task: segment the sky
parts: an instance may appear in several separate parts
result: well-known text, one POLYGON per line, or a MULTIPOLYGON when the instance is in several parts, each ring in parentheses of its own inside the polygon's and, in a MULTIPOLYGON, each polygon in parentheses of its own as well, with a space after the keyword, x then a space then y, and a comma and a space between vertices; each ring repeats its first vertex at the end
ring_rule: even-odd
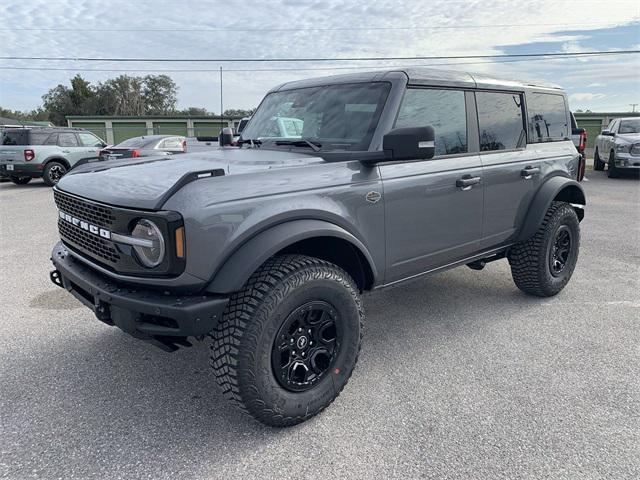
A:
MULTIPOLYGON (((11 56, 174 59, 197 58, 245 59, 249 58, 370 57, 482 55, 603 50, 640 50, 640 2, 633 0, 394 0, 283 0, 231 2, 178 0, 2 0, 0 7, 0 57, 11 56)), ((0 60, 0 107, 27 111, 40 106, 42 94, 78 73, 93 83, 122 74, 137 75, 164 73, 171 76, 178 86, 178 108, 202 107, 220 113, 220 65, 223 69, 223 108, 254 108, 271 87, 290 80, 406 65, 442 65, 438 68, 481 72, 512 79, 551 82, 566 88, 572 110, 631 111, 631 103, 640 103, 640 54, 633 55, 529 61, 489 62, 485 60, 257 63, 243 62, 230 63, 164 62, 148 63, 105 61, 0 60)))

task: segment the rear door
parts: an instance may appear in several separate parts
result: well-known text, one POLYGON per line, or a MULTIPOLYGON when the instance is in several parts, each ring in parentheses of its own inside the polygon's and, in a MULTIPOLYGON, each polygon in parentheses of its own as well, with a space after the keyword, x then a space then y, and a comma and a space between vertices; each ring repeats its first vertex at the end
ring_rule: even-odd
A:
POLYGON ((525 215, 540 177, 541 165, 534 147, 527 146, 526 124, 523 92, 477 91, 475 95, 476 102, 479 134, 480 154, 483 167, 483 175, 485 191, 484 200, 484 217, 481 248, 487 249, 501 244, 514 234, 521 218, 525 215))
POLYGON ((470 153, 467 116, 473 93, 460 90, 431 88, 408 88, 399 112, 395 127, 433 126, 436 136, 436 155, 433 159, 380 163, 379 167, 383 181, 385 208, 385 230, 387 250, 387 275, 384 282, 389 283, 434 269, 471 255, 477 251, 481 235, 483 210, 483 188, 481 162, 477 152, 470 153))

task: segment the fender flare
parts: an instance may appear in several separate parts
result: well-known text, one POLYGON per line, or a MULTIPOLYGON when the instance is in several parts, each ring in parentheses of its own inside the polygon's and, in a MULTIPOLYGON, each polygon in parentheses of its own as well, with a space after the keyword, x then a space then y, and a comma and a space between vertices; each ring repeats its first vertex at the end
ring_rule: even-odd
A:
MULTIPOLYGON (((559 196, 563 200, 573 204, 586 205, 586 200, 583 188, 578 182, 569 178, 562 176, 554 176, 545 182, 539 189, 532 201, 524 220, 522 229, 515 240, 516 242, 525 241, 535 234, 542 223, 545 215, 552 202, 559 196)), ((577 212, 580 222, 584 216, 584 212, 577 212)))
POLYGON ((259 233, 248 240, 233 252, 217 270, 205 291, 216 293, 229 293, 241 290, 251 275, 268 259, 283 249, 299 241, 316 237, 333 237, 345 240, 361 252, 368 263, 374 278, 377 278, 377 270, 371 254, 361 241, 341 227, 326 221, 311 219, 304 219, 290 221, 273 226, 259 233))

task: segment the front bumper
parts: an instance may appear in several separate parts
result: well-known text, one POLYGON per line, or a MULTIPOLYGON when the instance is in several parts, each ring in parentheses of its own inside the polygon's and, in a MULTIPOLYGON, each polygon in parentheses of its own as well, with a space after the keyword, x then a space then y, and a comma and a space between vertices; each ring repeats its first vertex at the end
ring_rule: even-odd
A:
POLYGON ((38 163, 34 164, 16 163, 10 162, 0 164, 0 175, 8 177, 26 177, 37 178, 42 177, 43 173, 43 165, 38 163), (9 170, 10 167, 13 167, 13 170, 9 170))
POLYGON ((175 295, 156 290, 143 290, 124 284, 115 283, 104 275, 90 268, 72 256, 61 242, 53 248, 51 259, 55 268, 50 275, 53 283, 66 289, 82 303, 93 311, 98 319, 110 325, 114 325, 133 336, 150 342, 167 351, 174 351, 181 345, 189 345, 185 337, 206 335, 215 328, 229 300, 227 297, 208 295, 175 295))
POLYGON ((640 156, 636 155, 632 155, 627 152, 617 152, 615 155, 615 166, 617 169, 621 169, 640 170, 640 156))

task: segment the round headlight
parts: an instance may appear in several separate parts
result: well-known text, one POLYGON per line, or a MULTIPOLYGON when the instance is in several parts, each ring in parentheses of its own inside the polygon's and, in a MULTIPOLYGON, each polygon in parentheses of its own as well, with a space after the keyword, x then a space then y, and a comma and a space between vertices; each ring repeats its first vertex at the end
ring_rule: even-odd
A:
POLYGON ((133 237, 144 241, 138 245, 134 245, 133 248, 136 253, 138 258, 143 265, 150 268, 156 267, 163 261, 165 253, 165 244, 164 239, 160 230, 155 223, 149 220, 141 219, 137 223, 132 232, 133 237))

